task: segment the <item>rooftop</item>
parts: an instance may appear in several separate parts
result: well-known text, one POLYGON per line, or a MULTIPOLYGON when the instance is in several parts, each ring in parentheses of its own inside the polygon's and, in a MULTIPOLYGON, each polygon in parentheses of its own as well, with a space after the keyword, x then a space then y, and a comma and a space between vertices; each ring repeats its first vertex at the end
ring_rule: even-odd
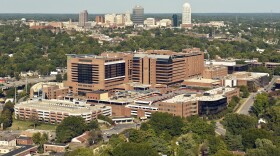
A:
POLYGON ((191 79, 183 80, 186 82, 190 82, 205 83, 220 83, 220 80, 207 79, 199 78, 195 78, 191 79))
POLYGON ((202 95, 194 94, 190 93, 182 94, 176 96, 170 99, 164 101, 162 102, 171 103, 179 103, 188 102, 205 101, 216 101, 225 98, 224 94, 231 91, 235 90, 235 88, 225 88, 221 87, 219 88, 213 89, 209 91, 204 92, 204 94, 202 95))
POLYGON ((78 114, 89 113, 93 111, 98 111, 103 108, 107 106, 103 105, 91 106, 87 106, 82 104, 74 104, 73 102, 61 100, 33 100, 31 101, 23 102, 16 105, 15 108, 23 108, 36 109, 37 111, 42 110, 47 111, 45 110, 56 112, 67 113, 74 114, 78 114))

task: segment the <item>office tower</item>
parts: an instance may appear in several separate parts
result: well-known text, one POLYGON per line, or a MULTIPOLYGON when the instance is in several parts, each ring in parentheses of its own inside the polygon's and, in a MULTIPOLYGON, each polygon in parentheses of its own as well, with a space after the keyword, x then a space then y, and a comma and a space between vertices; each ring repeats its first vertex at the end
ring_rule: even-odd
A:
POLYGON ((129 23, 133 21, 131 21, 131 16, 130 12, 127 12, 125 15, 125 23, 129 23))
POLYGON ((79 55, 73 54, 68 56, 67 60, 68 78, 66 86, 69 86, 70 91, 75 95, 80 95, 85 96, 89 92, 100 90, 109 90, 113 89, 119 85, 123 84, 128 82, 129 74, 128 68, 129 68, 128 56, 124 54, 120 53, 104 53, 100 56, 92 55, 79 55))
POLYGON ((105 17, 105 23, 110 24, 112 24, 116 23, 116 14, 106 14, 105 17))
POLYGON ((183 6, 182 21, 183 26, 185 24, 191 24, 191 5, 190 4, 186 2, 183 6))
POLYGON ((88 14, 87 10, 83 10, 85 11, 80 12, 79 17, 79 26, 84 27, 85 27, 86 23, 87 21, 88 23, 88 14))
POLYGON ((134 24, 141 25, 145 24, 144 23, 144 8, 138 5, 134 7, 133 10, 132 20, 134 24))
POLYGON ((119 25, 124 25, 125 23, 125 18, 124 14, 120 14, 116 15, 116 24, 119 25))
POLYGON ((178 15, 176 14, 175 13, 172 17, 172 23, 173 27, 178 27, 178 15))
POLYGON ((133 82, 138 82, 144 84, 151 85, 153 86, 157 84, 168 85, 176 83, 181 82, 186 79, 200 75, 201 75, 204 69, 204 54, 198 49, 185 49, 180 53, 167 50, 150 50, 144 53, 138 53, 134 54, 133 59, 132 78, 133 82))
POLYGON ((95 20, 96 22, 97 23, 104 23, 105 21, 103 16, 96 16, 95 20))

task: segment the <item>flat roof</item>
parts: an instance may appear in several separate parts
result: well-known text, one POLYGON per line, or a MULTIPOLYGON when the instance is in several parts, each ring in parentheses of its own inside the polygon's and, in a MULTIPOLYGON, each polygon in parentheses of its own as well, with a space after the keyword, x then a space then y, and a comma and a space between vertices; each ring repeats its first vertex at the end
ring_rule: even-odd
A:
POLYGON ((41 100, 43 101, 36 100, 32 100, 34 101, 29 101, 20 103, 16 105, 15 104, 15 108, 24 108, 35 109, 38 111, 49 111, 66 113, 79 114, 89 113, 93 111, 97 111, 108 106, 102 105, 91 106, 87 106, 83 105, 75 104, 73 102, 61 100, 41 100))
POLYGON ((225 88, 221 87, 219 88, 213 89, 209 91, 204 92, 204 94, 207 93, 210 95, 202 95, 200 96, 196 94, 181 94, 164 101, 162 102, 169 103, 181 103, 186 102, 203 101, 216 101, 225 98, 224 94, 231 91, 235 90, 235 88, 225 88))
POLYGON ((186 82, 190 82, 205 83, 213 83, 220 82, 220 80, 207 79, 201 78, 195 78, 191 79, 183 80, 186 82))
POLYGON ((29 145, 25 145, 27 146, 23 146, 17 149, 3 155, 1 156, 14 156, 21 153, 33 148, 37 146, 29 145))

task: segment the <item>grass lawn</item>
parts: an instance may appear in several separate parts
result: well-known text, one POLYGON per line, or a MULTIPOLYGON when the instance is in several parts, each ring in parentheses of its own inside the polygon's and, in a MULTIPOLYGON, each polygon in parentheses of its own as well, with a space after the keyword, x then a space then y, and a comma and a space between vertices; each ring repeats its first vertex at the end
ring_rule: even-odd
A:
MULTIPOLYGON (((12 127, 8 128, 10 130, 21 130, 34 129, 34 128, 33 123, 29 121, 25 121, 15 120, 14 118, 13 122, 12 127)), ((37 126, 36 127, 35 129, 42 130, 54 130, 56 129, 56 125, 45 124, 41 124, 37 126)))

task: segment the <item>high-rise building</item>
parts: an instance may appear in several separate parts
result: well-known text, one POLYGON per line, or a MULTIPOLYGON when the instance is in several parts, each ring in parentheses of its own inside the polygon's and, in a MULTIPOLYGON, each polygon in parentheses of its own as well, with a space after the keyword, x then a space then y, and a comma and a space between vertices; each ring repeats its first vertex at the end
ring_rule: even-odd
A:
POLYGON ((167 50, 150 50, 145 53, 138 53, 134 54, 133 58, 132 73, 132 78, 133 82, 138 82, 144 84, 151 85, 153 86, 157 84, 168 85, 175 83, 181 82, 186 79, 198 76, 202 74, 204 67, 203 59, 204 61, 204 56, 203 51, 202 53, 198 47, 193 49, 185 49, 179 53, 167 50))
POLYGON ((96 20, 97 25, 99 23, 104 23, 105 21, 103 16, 96 16, 95 20, 96 18, 95 22, 96 20))
POLYGON ((88 93, 93 91, 102 90, 111 90, 120 85, 128 82, 129 75, 129 66, 128 55, 121 53, 104 53, 100 56, 92 55, 78 55, 74 54, 72 55, 68 55, 67 67, 68 71, 68 78, 66 86, 69 86, 70 91, 75 95, 80 95, 84 96, 88 93))
POLYGON ((172 17, 172 23, 173 27, 178 27, 178 15, 176 14, 175 13, 172 17))
POLYGON ((110 24, 112 24, 116 23, 116 14, 106 14, 105 17, 105 23, 110 24))
POLYGON ((183 6, 182 19, 182 24, 185 25, 191 24, 191 5, 190 4, 186 2, 183 6))
POLYGON ((138 5, 134 7, 133 10, 132 20, 134 24, 141 25, 145 24, 144 23, 144 8, 138 5))
POLYGON ((125 18, 124 14, 119 14, 117 15, 116 16, 116 20, 115 20, 117 25, 124 25, 125 23, 125 18))
POLYGON ((87 21, 88 23, 88 14, 87 10, 83 10, 85 11, 80 12, 79 17, 79 26, 84 27, 85 27, 86 23, 87 21))
POLYGON ((70 91, 75 95, 79 95, 83 96, 90 92, 101 90, 111 91, 126 83, 132 82, 139 83, 146 85, 150 85, 153 87, 159 84, 162 85, 170 85, 175 83, 179 83, 186 79, 193 77, 201 76, 204 68, 204 54, 198 47, 193 49, 185 49, 181 52, 175 52, 167 50, 151 50, 139 53, 102 53, 101 56, 91 55, 78 55, 74 54, 68 55, 67 64, 68 73, 67 77, 68 79, 65 85, 69 87, 70 91))

